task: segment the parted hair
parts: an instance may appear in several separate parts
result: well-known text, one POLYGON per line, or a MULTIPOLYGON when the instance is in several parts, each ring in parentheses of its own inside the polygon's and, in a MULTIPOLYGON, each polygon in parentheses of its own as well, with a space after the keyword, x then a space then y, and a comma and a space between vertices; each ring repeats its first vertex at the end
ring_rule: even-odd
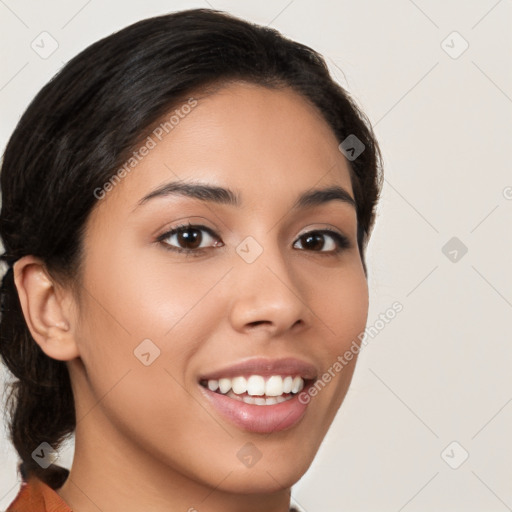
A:
POLYGON ((352 96, 331 77, 324 58, 309 47, 286 38, 275 29, 254 24, 220 11, 205 9, 191 9, 142 20, 92 44, 67 63, 35 96, 20 119, 6 146, 0 172, 1 201, 0 234, 4 252, 0 256, 6 267, 0 290, 0 356, 14 379, 8 382, 5 415, 10 438, 21 460, 17 468, 24 480, 33 474, 55 489, 63 484, 69 472, 55 463, 44 469, 31 454, 45 441, 56 450, 74 433, 76 423, 73 393, 66 362, 49 358, 33 339, 25 321, 14 280, 13 264, 26 254, 39 257, 54 280, 76 287, 80 281, 84 230, 88 217, 98 200, 93 192, 106 183, 153 126, 184 98, 198 90, 235 81, 243 81, 271 88, 288 87, 301 94, 330 125, 340 144, 351 134, 364 144, 364 151, 349 163, 351 181, 357 208, 357 241, 366 276, 365 250, 374 224, 383 178, 381 153, 370 122, 352 96))

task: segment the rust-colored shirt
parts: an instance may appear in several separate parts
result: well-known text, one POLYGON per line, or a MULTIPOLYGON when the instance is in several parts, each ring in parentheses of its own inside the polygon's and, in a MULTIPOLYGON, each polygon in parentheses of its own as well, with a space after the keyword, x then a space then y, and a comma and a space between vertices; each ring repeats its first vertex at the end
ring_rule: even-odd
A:
POLYGON ((59 496, 55 490, 39 479, 35 477, 30 477, 27 481, 23 480, 19 491, 15 499, 8 507, 6 512, 72 512, 72 510, 63 499, 59 496))

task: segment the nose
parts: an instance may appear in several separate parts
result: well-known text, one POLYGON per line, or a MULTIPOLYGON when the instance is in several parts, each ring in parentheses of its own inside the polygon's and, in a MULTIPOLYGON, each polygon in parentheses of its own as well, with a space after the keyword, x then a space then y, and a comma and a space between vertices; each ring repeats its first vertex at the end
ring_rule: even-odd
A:
POLYGON ((232 327, 238 332, 247 334, 259 331, 265 332, 268 337, 278 337, 290 330, 295 333, 306 328, 311 324, 312 312, 307 302, 305 282, 301 283, 299 276, 277 246, 266 246, 258 258, 250 264, 236 254, 235 259, 235 267, 231 273, 232 285, 232 298, 229 316, 232 327))

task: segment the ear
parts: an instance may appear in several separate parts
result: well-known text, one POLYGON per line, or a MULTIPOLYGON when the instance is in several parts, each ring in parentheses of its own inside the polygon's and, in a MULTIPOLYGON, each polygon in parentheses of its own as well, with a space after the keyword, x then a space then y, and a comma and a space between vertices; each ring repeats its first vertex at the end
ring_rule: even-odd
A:
POLYGON ((66 361, 79 357, 78 348, 73 335, 71 312, 72 296, 70 291, 64 290, 56 284, 49 274, 44 264, 39 258, 29 255, 21 258, 15 262, 13 267, 14 278, 25 320, 32 336, 45 354, 53 359, 66 361))

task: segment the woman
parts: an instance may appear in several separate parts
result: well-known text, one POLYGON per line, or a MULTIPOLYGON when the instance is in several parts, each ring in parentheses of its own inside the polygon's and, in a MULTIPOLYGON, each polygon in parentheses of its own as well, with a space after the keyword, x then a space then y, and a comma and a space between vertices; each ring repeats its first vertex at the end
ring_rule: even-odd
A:
POLYGON ((140 21, 94 44, 73 59, 38 94, 20 120, 6 148, 1 173, 2 203, 0 230, 8 269, 2 281, 1 355, 16 379, 11 397, 11 439, 21 459, 22 486, 8 511, 48 510, 88 512, 93 510, 288 511, 291 488, 309 467, 348 390, 357 356, 338 369, 335 364, 364 330, 368 311, 367 269, 364 258, 382 182, 380 151, 368 120, 345 91, 333 81, 320 54, 273 31, 216 11, 198 8, 140 21), (75 453, 70 471, 55 464, 60 444, 74 433, 75 453))

